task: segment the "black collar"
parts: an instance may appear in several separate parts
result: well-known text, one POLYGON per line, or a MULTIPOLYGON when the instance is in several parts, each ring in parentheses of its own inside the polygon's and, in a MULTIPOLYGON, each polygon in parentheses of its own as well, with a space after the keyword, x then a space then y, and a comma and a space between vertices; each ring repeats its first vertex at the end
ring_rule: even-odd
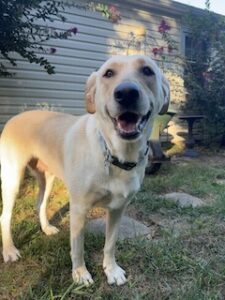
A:
POLYGON ((128 171, 132 170, 135 166, 136 168, 137 162, 129 162, 127 161, 123 162, 119 161, 119 159, 117 157, 113 156, 110 154, 110 157, 108 157, 108 162, 115 166, 119 167, 121 169, 128 171))
POLYGON ((146 150, 143 157, 140 158, 138 162, 132 162, 128 161, 122 162, 115 156, 112 155, 102 135, 102 134, 99 133, 100 140, 100 144, 102 145, 104 157, 104 161, 105 167, 109 166, 111 164, 123 170, 129 171, 136 167, 139 162, 143 160, 146 155, 147 155, 149 151, 150 143, 151 142, 147 141, 146 150))

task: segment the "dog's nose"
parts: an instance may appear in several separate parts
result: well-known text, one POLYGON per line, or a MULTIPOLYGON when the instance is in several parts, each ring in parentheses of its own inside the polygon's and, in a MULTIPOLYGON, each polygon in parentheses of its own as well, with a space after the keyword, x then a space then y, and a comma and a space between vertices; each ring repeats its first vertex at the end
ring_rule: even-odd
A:
POLYGON ((115 88, 114 93, 114 97, 117 102, 122 105, 126 106, 130 106, 134 104, 139 99, 140 95, 138 86, 135 83, 125 82, 120 84, 115 88))

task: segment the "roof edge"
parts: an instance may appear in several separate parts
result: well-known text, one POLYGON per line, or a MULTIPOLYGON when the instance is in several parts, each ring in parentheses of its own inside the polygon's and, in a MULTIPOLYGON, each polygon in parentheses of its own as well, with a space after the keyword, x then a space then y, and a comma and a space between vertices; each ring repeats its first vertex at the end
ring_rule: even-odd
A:
MULTIPOLYGON (((190 5, 171 0, 139 0, 138 2, 135 0, 124 0, 123 3, 126 3, 133 4, 137 7, 141 7, 146 9, 150 9, 153 11, 161 12, 169 14, 174 16, 178 16, 180 17, 187 13, 191 11, 192 12, 199 15, 205 14, 208 11, 205 9, 198 8, 190 5)), ((221 16, 225 16, 212 12, 216 15, 221 16)))

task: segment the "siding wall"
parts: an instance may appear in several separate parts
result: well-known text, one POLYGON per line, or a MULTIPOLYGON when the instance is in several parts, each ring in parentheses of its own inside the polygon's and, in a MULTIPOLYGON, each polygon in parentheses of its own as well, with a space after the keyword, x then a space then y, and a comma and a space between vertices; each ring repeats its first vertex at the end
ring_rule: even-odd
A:
MULTIPOLYGON (((163 17, 171 27, 170 33, 177 42, 180 48, 181 35, 181 31, 179 23, 175 18, 167 16, 171 13, 168 9, 168 15, 141 9, 138 5, 125 5, 121 0, 117 5, 122 15, 122 21, 118 24, 114 24, 103 17, 100 13, 79 9, 72 7, 66 9, 65 15, 67 19, 66 23, 58 22, 51 23, 58 29, 68 29, 74 27, 78 27, 78 34, 66 40, 52 40, 45 44, 47 48, 53 47, 57 50, 55 54, 49 54, 45 55, 55 66, 56 75, 49 75, 45 72, 37 65, 31 64, 18 57, 17 67, 13 68, 8 64, 9 70, 16 73, 14 77, 10 78, 0 78, 0 130, 10 117, 24 110, 37 108, 45 103, 52 109, 66 112, 74 114, 81 114, 85 112, 83 99, 85 82, 90 73, 100 66, 108 57, 114 54, 122 54, 138 52, 145 53, 152 56, 152 48, 157 46, 162 46, 163 42, 157 28, 163 17), (135 33, 136 37, 141 43, 140 48, 135 47, 131 47, 127 50, 131 35, 131 32, 135 33), (145 32, 147 37, 144 42, 143 32, 145 32)), ((169 68, 174 66, 174 62, 173 55, 168 55, 163 67, 169 68)), ((174 69, 179 70, 176 66, 174 69)))

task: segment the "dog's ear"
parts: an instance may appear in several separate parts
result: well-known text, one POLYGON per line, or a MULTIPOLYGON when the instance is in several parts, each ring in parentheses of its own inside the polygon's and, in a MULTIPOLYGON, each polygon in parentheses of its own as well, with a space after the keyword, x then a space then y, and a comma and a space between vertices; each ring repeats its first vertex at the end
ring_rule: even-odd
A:
POLYGON ((93 72, 89 77, 86 83, 85 93, 85 97, 86 107, 87 112, 92 114, 95 113, 95 100, 96 84, 97 72, 93 72))
POLYGON ((159 113, 157 114, 161 115, 166 114, 168 110, 170 101, 170 87, 169 82, 162 73, 162 92, 163 104, 159 113))

